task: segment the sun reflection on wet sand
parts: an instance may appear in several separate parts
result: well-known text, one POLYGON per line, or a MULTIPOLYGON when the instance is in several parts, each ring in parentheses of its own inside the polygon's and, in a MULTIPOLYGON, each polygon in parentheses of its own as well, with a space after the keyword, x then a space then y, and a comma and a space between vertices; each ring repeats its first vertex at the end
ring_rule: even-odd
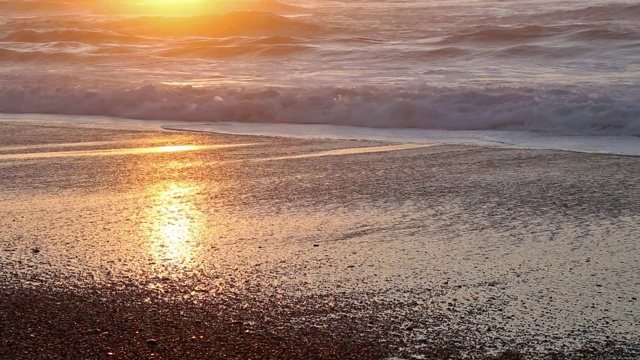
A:
POLYGON ((187 145, 184 145, 180 146, 163 146, 155 148, 154 151, 155 152, 163 153, 172 152, 191 151, 200 149, 204 148, 201 146, 187 145))
POLYGON ((192 269, 198 263, 198 259, 201 254, 200 248, 200 240, 203 234, 205 225, 205 216, 197 207, 195 203, 198 194, 203 186, 193 183, 172 181, 154 185, 148 191, 148 195, 151 202, 143 227, 144 234, 148 240, 150 257, 161 272, 170 271, 172 276, 178 276, 173 271, 192 269))
POLYGON ((0 154, 0 160, 27 159, 47 158, 66 157, 97 156, 135 155, 161 153, 168 153, 194 151, 210 149, 219 149, 254 145, 252 144, 217 144, 215 145, 190 145, 170 146, 150 147, 128 148, 118 149, 71 151, 38 152, 30 153, 0 154))

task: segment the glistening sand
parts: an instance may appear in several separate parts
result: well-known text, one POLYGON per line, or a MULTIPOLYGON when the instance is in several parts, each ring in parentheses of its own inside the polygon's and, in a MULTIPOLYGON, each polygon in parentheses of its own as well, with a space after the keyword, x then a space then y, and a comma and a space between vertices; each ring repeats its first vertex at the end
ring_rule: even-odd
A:
POLYGON ((637 358, 640 354, 640 254, 637 240, 640 235, 640 161, 637 157, 459 146, 432 146, 372 152, 342 150, 397 145, 370 141, 294 139, 123 129, 45 122, 1 121, 0 126, 0 321, 0 358, 60 358, 184 358, 463 358, 637 358))

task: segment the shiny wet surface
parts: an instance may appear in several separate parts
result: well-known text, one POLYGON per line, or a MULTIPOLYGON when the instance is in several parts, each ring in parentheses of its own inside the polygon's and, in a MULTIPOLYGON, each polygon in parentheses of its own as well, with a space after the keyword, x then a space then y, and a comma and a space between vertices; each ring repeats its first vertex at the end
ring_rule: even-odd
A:
POLYGON ((282 332, 313 326, 328 330, 340 323, 354 323, 362 336, 385 340, 392 356, 426 355, 435 344, 453 343, 465 353, 486 356, 514 348, 532 354, 570 353, 586 347, 622 347, 637 355, 639 334, 640 254, 638 245, 640 209, 640 160, 626 157, 454 146, 414 147, 372 142, 286 139, 41 125, 1 122, 2 142, 0 149, 0 281, 6 286, 84 293, 92 289, 140 289, 150 301, 218 305, 250 322, 276 318, 282 332))

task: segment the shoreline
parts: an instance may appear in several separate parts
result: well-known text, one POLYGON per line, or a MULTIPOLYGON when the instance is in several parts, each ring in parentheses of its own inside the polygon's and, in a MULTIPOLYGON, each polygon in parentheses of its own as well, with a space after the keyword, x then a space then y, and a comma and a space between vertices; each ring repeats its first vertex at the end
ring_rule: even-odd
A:
POLYGON ((640 135, 602 135, 550 133, 530 131, 488 130, 449 130, 410 128, 377 128, 324 124, 222 122, 209 123, 130 119, 104 116, 36 114, 0 114, 0 121, 29 121, 39 125, 61 124, 73 127, 90 127, 112 129, 127 129, 138 131, 182 132, 200 134, 216 134, 224 136, 240 136, 285 139, 298 139, 328 141, 345 141, 382 142, 398 144, 423 144, 431 146, 467 146, 490 147, 519 150, 542 150, 636 157, 640 157, 640 135))
POLYGON ((637 302, 640 281, 637 277, 638 196, 640 163, 634 158, 542 150, 517 150, 450 145, 355 153, 350 150, 390 144, 370 141, 295 139, 72 127, 37 127, 9 121, 0 122, 4 145, 73 144, 79 140, 107 142, 59 147, 53 151, 144 149, 166 146, 206 146, 195 151, 114 154, 101 156, 65 156, 23 160, 0 159, 0 203, 3 209, 0 234, 0 281, 3 357, 31 359, 36 352, 46 358, 78 357, 119 358, 194 358, 257 358, 436 359, 467 356, 480 359, 570 359, 593 358, 632 359, 640 355, 637 302), (212 147, 248 143, 260 146, 212 147))

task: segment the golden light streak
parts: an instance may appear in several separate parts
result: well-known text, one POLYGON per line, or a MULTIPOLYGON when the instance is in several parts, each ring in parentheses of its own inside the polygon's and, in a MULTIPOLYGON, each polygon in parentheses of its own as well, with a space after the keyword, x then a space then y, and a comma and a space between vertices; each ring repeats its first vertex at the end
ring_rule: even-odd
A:
POLYGON ((141 0, 136 3, 145 10, 145 12, 153 14, 174 15, 200 15, 215 12, 216 9, 221 6, 223 0, 145 0, 141 0))
POLYGON ((180 146, 165 146, 154 148, 155 152, 163 153, 172 152, 191 151, 199 149, 201 147, 190 145, 184 145, 180 146))
POLYGON ((277 160, 299 159, 332 156, 337 156, 362 154, 397 151, 417 149, 428 147, 430 145, 424 144, 398 144, 400 145, 377 146, 369 147, 347 148, 323 151, 303 154, 277 157, 253 159, 254 162, 272 161, 277 160))
POLYGON ((22 153, 0 154, 0 160, 23 159, 51 158, 60 157, 100 156, 129 155, 178 152, 202 150, 253 145, 252 144, 224 144, 220 145, 191 145, 169 146, 134 148, 111 149, 103 150, 89 150, 67 151, 40 152, 28 153, 22 153))
POLYGON ((199 244, 205 229, 205 216, 197 207, 197 195, 202 188, 197 184, 185 182, 169 182, 155 185, 147 191, 152 204, 145 218, 144 234, 148 239, 150 256, 154 259, 156 264, 166 268, 167 266, 188 269, 195 265, 200 252, 199 244))

